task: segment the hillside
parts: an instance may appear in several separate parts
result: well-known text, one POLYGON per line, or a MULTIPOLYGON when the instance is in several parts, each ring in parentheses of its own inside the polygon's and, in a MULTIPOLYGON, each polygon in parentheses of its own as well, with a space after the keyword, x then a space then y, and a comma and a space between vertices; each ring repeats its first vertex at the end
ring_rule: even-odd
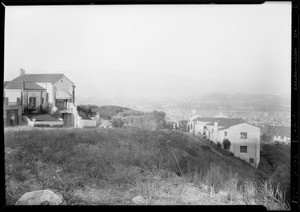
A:
POLYGON ((110 105, 104 105, 106 106, 101 106, 93 108, 94 111, 98 112, 98 114, 102 117, 106 117, 110 118, 118 114, 123 115, 121 116, 136 115, 142 115, 143 113, 138 111, 123 107, 110 105))
POLYGON ((152 131, 132 128, 126 129, 73 129, 37 130, 18 132, 5 132, 5 152, 6 194, 7 204, 14 204, 23 193, 30 191, 42 189, 52 189, 63 196, 66 204, 122 204, 129 205, 133 204, 132 198, 136 196, 142 196, 145 204, 239 204, 262 204, 271 209, 283 209, 288 208, 281 197, 266 199, 277 187, 263 187, 265 181, 260 185, 255 185, 256 170, 247 163, 230 155, 228 152, 205 140, 200 139, 190 134, 170 131, 152 131))
MULTIPOLYGON (((259 175, 263 178, 271 179, 273 181, 280 182, 280 185, 285 188, 288 191, 290 190, 290 186, 291 154, 291 147, 288 145, 269 143, 263 143, 261 147, 261 161, 260 163, 257 171, 259 175)), ((287 191, 286 195, 288 200, 290 199, 290 195, 287 191)))

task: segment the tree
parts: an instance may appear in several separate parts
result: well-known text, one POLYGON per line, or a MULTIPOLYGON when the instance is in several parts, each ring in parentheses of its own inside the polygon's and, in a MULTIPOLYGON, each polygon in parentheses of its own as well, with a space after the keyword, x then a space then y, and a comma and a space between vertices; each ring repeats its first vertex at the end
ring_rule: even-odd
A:
POLYGON ((166 127, 166 122, 165 118, 166 116, 165 112, 161 111, 160 112, 158 111, 154 111, 149 114, 150 115, 150 119, 154 119, 152 120, 154 121, 156 126, 155 128, 158 129, 165 129, 166 127))
POLYGON ((123 120, 120 118, 113 118, 112 121, 112 126, 116 128, 120 128, 123 127, 124 123, 125 123, 124 120, 123 120))
POLYGON ((268 143, 270 143, 272 141, 272 137, 270 135, 263 133, 265 134, 261 135, 261 141, 268 143))
POLYGON ((93 108, 97 107, 93 105, 78 105, 77 108, 77 112, 78 110, 79 116, 83 117, 81 118, 86 118, 92 116, 97 114, 95 113, 97 112, 93 111, 93 108))
POLYGON ((223 146, 225 150, 229 150, 231 145, 231 142, 227 139, 225 138, 223 141, 223 146))

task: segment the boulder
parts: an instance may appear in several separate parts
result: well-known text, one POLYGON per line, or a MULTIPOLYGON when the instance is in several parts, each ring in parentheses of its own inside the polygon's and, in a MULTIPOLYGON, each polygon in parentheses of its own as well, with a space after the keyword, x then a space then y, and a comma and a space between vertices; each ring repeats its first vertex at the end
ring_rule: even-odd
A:
POLYGON ((36 191, 28 192, 23 195, 16 203, 16 205, 56 205, 60 205, 63 201, 62 195, 58 195, 53 192, 54 191, 48 190, 38 190, 36 191))

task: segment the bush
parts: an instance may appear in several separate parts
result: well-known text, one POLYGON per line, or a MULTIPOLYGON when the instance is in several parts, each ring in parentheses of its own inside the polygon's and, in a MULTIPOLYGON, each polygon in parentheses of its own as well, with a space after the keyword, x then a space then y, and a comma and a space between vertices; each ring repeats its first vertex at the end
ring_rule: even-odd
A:
POLYGON ((29 106, 26 106, 24 109, 24 114, 30 114, 34 112, 35 110, 35 109, 29 106))
POLYGON ((50 114, 51 112, 52 104, 50 103, 47 103, 43 104, 41 109, 41 113, 50 114))
POLYGON ((220 147, 221 147, 221 143, 219 142, 217 142, 217 146, 220 147))
POLYGON ((224 139, 223 142, 223 146, 225 150, 229 150, 231 145, 231 143, 228 139, 224 139))

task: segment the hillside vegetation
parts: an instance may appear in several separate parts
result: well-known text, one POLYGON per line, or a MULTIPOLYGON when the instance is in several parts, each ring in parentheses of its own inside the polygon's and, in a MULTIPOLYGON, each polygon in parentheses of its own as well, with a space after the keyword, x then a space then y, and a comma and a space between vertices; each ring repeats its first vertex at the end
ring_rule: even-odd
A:
POLYGON ((139 111, 134 110, 124 107, 110 105, 106 105, 104 106, 100 106, 93 108, 93 111, 95 111, 102 117, 106 117, 110 118, 119 114, 120 115, 124 116, 135 115, 143 115, 143 113, 139 111))
POLYGON ((268 179, 275 182, 280 182, 280 187, 285 188, 286 192, 286 198, 289 202, 290 198, 290 183, 291 175, 290 177, 291 163, 291 147, 288 145, 269 143, 262 143, 261 150, 261 160, 258 168, 257 173, 262 179, 268 179))
MULTIPOLYGON (((25 192, 42 189, 50 189, 64 196, 64 204, 76 205, 81 204, 117 204, 128 205, 132 204, 132 198, 139 195, 144 198, 143 204, 162 204, 166 205, 183 204, 223 205, 232 204, 238 205, 249 204, 265 205, 269 209, 289 209, 283 190, 272 181, 263 180, 257 180, 257 171, 247 163, 230 155, 228 152, 209 142, 198 138, 190 134, 162 130, 158 131, 152 131, 133 128, 125 129, 60 129, 5 132, 5 161, 6 195, 7 204, 14 204, 25 192)), ((266 174, 262 169, 262 174, 266 174)))

